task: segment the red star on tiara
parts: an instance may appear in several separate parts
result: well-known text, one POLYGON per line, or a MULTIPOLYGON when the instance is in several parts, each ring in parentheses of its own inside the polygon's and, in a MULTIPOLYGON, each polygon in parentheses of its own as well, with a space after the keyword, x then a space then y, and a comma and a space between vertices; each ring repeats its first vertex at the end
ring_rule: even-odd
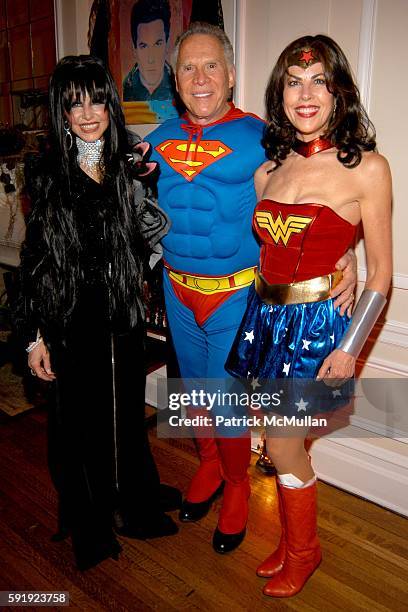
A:
POLYGON ((299 57, 299 62, 303 62, 305 65, 307 67, 312 64, 316 62, 317 60, 313 54, 313 53, 312 49, 303 49, 299 57))

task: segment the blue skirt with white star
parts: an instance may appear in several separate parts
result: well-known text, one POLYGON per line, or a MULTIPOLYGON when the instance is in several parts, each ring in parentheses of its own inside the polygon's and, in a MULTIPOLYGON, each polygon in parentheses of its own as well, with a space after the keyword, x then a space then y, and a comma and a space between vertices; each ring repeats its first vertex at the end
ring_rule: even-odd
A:
MULTIPOLYGON (((262 385, 273 379, 307 379, 310 383, 314 381, 323 361, 339 343, 351 320, 347 315, 341 316, 338 309, 334 308, 332 299, 318 302, 283 305, 270 305, 262 302, 253 285, 249 291, 246 311, 227 360, 225 368, 232 376, 258 382, 262 385)), ((325 400, 312 402, 315 406, 314 412, 321 410, 324 406, 331 411, 334 407, 333 402, 328 406, 328 397, 333 398, 332 390, 322 383, 314 383, 312 394, 315 395, 319 385, 324 385, 325 400)), ((344 401, 334 401, 339 406, 344 405, 344 401)), ((304 388, 299 381, 299 390, 304 388)))

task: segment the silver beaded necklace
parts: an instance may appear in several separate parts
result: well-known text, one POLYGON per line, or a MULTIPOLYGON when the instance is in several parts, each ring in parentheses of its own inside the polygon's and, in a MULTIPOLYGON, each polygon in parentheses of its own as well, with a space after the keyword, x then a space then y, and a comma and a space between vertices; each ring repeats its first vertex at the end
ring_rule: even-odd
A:
POLYGON ((103 146, 104 142, 103 139, 99 139, 93 142, 86 142, 76 136, 76 143, 78 152, 77 159, 78 164, 93 173, 97 173, 100 168, 99 164, 102 154, 103 146))

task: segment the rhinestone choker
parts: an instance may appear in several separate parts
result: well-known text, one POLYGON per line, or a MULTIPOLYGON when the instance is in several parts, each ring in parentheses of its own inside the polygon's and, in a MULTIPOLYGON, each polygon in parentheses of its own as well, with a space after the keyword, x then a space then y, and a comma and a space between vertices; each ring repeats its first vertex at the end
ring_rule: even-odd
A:
POLYGON ((101 158, 103 147, 104 142, 101 138, 93 142, 86 142, 76 136, 76 143, 78 151, 77 160, 79 165, 83 166, 91 172, 97 172, 99 169, 99 163, 101 158))
POLYGON ((308 142, 304 142, 296 139, 292 147, 293 151, 305 157, 309 157, 312 155, 320 152, 334 147, 334 146, 329 139, 320 136, 308 142))

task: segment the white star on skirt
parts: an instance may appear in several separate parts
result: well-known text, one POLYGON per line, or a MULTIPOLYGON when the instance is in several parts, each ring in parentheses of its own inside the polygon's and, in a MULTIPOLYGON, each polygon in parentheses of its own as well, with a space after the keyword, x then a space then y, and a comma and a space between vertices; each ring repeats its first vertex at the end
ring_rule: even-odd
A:
POLYGON ((291 362, 287 363, 284 363, 284 365, 282 371, 283 373, 287 375, 289 374, 289 370, 290 368, 291 362))
POLYGON ((254 333, 252 329, 250 332, 245 332, 245 336, 244 341, 249 341, 252 345, 252 343, 254 339, 254 333))
POLYGON ((303 344, 302 349, 308 350, 309 352, 309 346, 311 343, 311 341, 307 341, 306 339, 302 339, 303 344))
POLYGON ((306 412, 306 407, 308 406, 309 402, 305 402, 302 397, 301 397, 299 402, 295 402, 295 404, 298 408, 297 412, 304 411, 306 412))
POLYGON ((256 378, 252 380, 250 384, 251 384, 252 389, 254 390, 258 387, 262 387, 261 386, 258 381, 258 378, 256 378))

